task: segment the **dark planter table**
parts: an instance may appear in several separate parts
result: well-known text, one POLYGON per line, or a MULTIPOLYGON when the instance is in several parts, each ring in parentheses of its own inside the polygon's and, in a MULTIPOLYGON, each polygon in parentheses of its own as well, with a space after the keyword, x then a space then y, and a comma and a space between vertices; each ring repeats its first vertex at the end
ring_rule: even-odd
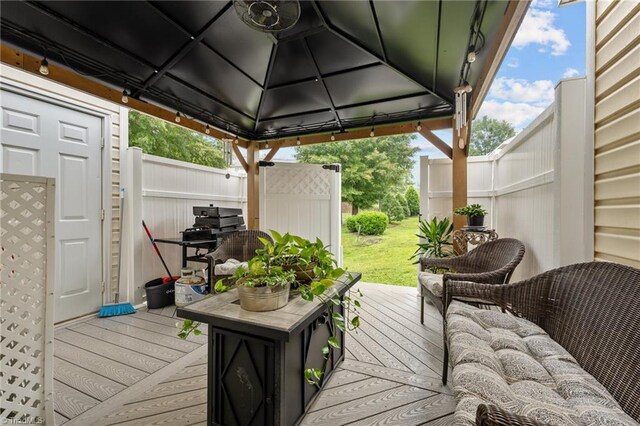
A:
MULTIPOLYGON (((234 288, 226 293, 218 294, 176 310, 179 317, 201 322, 208 325, 208 400, 207 417, 209 425, 248 425, 265 426, 269 425, 286 426, 298 424, 326 381, 344 357, 345 338, 341 331, 336 334, 341 348, 332 350, 328 359, 325 378, 319 386, 308 385, 303 374, 305 368, 321 368, 324 360, 321 351, 329 336, 329 323, 324 305, 318 302, 309 303, 296 295, 284 308, 269 312, 251 312, 240 309, 237 292, 234 288)), ((341 299, 354 284, 360 280, 360 274, 355 273, 350 278, 345 275, 337 281, 334 287, 341 299)), ((334 308, 344 314, 342 306, 334 308)))

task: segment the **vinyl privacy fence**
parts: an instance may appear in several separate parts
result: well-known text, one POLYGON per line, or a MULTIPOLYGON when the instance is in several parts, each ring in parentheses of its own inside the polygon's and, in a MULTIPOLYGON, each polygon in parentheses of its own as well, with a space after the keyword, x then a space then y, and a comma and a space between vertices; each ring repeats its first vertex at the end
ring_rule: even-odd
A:
MULTIPOLYGON (((488 156, 470 157, 468 161, 468 203, 480 203, 489 213, 485 220, 485 226, 495 229, 500 236, 520 239, 526 245, 526 254, 511 280, 519 280, 562 265, 591 260, 592 226, 593 221, 591 163, 588 156, 589 147, 585 146, 585 114, 584 110, 585 80, 581 78, 562 81, 556 88, 555 101, 523 131, 488 156)), ((430 218, 451 216, 452 207, 451 190, 451 159, 429 159, 424 156, 421 160, 421 189, 423 201, 422 211, 430 218)))

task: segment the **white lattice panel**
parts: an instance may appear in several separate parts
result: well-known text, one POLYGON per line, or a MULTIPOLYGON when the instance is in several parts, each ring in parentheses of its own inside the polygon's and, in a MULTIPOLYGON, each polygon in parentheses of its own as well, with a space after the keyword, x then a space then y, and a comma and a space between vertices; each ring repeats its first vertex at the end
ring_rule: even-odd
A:
POLYGON ((47 278, 52 277, 53 253, 53 244, 47 244, 53 238, 54 208, 54 179, 1 174, 0 179, 0 237, 1 241, 0 330, 0 424, 27 423, 53 424, 52 386, 53 376, 53 282, 47 278))
POLYGON ((271 169, 266 169, 269 174, 269 185, 265 188, 266 194, 286 194, 309 195, 321 195, 330 196, 331 179, 332 174, 318 167, 314 168, 289 167, 280 169, 275 172, 271 169))

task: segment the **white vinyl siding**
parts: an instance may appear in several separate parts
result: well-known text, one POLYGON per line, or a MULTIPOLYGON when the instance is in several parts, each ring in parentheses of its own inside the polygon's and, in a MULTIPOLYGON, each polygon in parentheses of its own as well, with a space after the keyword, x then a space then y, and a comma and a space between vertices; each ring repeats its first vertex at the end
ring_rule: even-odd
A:
POLYGON ((611 1, 597 0, 595 10, 595 22, 588 22, 589 29, 595 30, 595 108, 594 112, 595 130, 594 196, 595 204, 594 256, 595 260, 614 261, 640 268, 640 3, 633 1, 611 1))

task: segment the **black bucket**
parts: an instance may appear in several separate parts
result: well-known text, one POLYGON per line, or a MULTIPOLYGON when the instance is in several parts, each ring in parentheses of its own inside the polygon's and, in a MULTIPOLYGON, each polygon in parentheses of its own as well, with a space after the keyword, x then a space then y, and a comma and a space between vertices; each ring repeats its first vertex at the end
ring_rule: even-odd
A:
POLYGON ((163 278, 159 278, 150 281, 145 284, 145 288, 147 304, 148 309, 155 309, 162 308, 166 306, 173 305, 175 301, 174 292, 175 294, 175 281, 171 281, 163 284, 163 278))

